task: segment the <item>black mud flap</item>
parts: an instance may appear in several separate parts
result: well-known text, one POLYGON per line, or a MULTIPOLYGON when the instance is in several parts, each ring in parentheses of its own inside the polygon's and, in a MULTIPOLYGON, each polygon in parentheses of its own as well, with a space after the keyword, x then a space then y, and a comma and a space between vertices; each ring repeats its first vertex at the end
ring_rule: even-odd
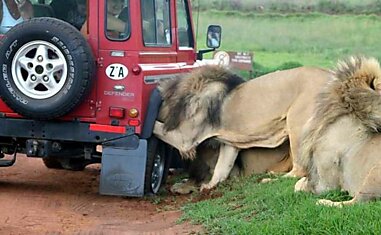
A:
POLYGON ((144 188, 145 172, 147 153, 147 140, 137 138, 132 142, 136 143, 131 145, 129 141, 129 146, 123 145, 122 148, 120 144, 104 144, 102 152, 102 162, 99 193, 103 195, 130 196, 128 197, 142 197, 144 194, 144 188))

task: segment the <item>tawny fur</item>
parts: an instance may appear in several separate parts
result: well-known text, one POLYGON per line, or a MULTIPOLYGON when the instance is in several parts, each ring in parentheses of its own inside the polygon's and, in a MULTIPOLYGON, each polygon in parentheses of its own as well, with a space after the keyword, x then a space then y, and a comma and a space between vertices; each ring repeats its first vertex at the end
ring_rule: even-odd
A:
POLYGON ((187 78, 168 82, 160 86, 160 90, 163 96, 163 102, 158 119, 155 123, 154 134, 160 139, 178 149, 184 159, 195 159, 197 146, 206 141, 213 140, 219 142, 219 152, 216 165, 210 182, 201 186, 201 190, 209 190, 227 178, 240 151, 244 149, 259 148, 276 148, 289 140, 290 158, 293 164, 292 169, 287 175, 292 176, 304 176, 305 171, 296 165, 294 159, 298 157, 297 153, 303 125, 312 115, 313 105, 321 87, 326 83, 331 74, 330 72, 319 68, 303 67, 271 73, 243 83, 228 71, 222 68, 208 66, 192 73, 187 78))
MULTIPOLYGON (((287 141, 275 149, 271 148, 254 148, 242 150, 239 154, 234 166, 229 175, 229 177, 248 176, 255 174, 261 174, 270 172, 273 174, 282 174, 290 171, 292 167, 292 160, 289 154, 289 142, 287 141)), ((208 145, 202 144, 197 147, 197 157, 192 161, 186 161, 186 170, 189 175, 189 179, 184 182, 177 183, 171 187, 171 192, 178 194, 188 194, 194 192, 201 184, 206 183, 210 180, 216 165, 219 153, 218 146, 207 144, 208 145)))
POLYGON ((349 204, 362 200, 369 200, 372 196, 363 196, 368 192, 378 197, 379 186, 369 187, 371 180, 375 181, 380 180, 375 170, 380 163, 377 157, 372 154, 376 152, 374 141, 381 136, 377 133, 381 126, 381 98, 379 90, 381 81, 381 70, 378 61, 373 58, 357 57, 352 57, 344 61, 339 62, 336 69, 332 72, 333 76, 331 80, 320 94, 314 114, 305 127, 304 133, 300 147, 300 154, 299 163, 308 170, 307 178, 301 179, 295 186, 296 190, 310 191, 315 193, 319 193, 337 188, 348 191, 355 198, 347 202, 337 203, 322 201, 321 204, 339 206, 349 204), (355 169, 359 163, 361 166, 356 173, 348 169, 355 169), (328 139, 337 140, 337 143, 330 143, 328 139))
POLYGON ((369 59, 362 57, 353 57, 339 62, 336 69, 332 71, 333 76, 331 80, 319 95, 317 100, 315 113, 310 120, 310 125, 308 130, 304 135, 300 149, 300 164, 306 168, 310 167, 310 159, 312 156, 314 143, 316 143, 328 126, 344 115, 351 115, 359 120, 364 126, 368 127, 370 132, 376 132, 381 125, 381 97, 374 89, 377 82, 381 82, 381 71, 378 61, 373 58, 369 59))
POLYGON ((162 107, 159 117, 164 123, 165 130, 169 131, 177 128, 182 121, 191 119, 196 113, 200 112, 205 114, 205 121, 202 123, 206 125, 208 124, 217 127, 220 125, 221 107, 224 100, 229 93, 237 86, 244 82, 242 78, 226 69, 219 66, 204 66, 192 71, 187 77, 174 79, 161 83, 158 87, 165 103, 162 107), (176 115, 173 112, 175 109, 176 115))

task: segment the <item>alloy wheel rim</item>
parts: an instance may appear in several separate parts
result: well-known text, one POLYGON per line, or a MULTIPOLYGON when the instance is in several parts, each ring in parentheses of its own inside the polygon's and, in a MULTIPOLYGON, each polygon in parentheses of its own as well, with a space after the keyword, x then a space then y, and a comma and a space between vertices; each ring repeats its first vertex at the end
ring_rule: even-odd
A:
POLYGON ((160 187, 164 172, 165 159, 164 158, 160 153, 156 153, 155 155, 152 172, 151 179, 151 183, 152 191, 155 193, 157 193, 160 187))
POLYGON ((67 61, 63 53, 56 46, 49 42, 37 40, 28 43, 22 46, 16 53, 12 61, 11 70, 13 80, 16 86, 22 94, 33 99, 41 100, 42 99, 47 99, 52 97, 61 91, 67 80, 68 76, 68 68, 67 61))

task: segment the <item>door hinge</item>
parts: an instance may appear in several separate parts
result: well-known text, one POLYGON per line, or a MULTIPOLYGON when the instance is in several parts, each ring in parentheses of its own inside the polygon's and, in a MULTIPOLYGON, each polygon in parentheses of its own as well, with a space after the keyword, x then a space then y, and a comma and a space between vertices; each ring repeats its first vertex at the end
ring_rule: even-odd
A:
POLYGON ((98 57, 100 58, 97 58, 96 62, 98 67, 103 67, 103 62, 104 58, 102 57, 98 57))

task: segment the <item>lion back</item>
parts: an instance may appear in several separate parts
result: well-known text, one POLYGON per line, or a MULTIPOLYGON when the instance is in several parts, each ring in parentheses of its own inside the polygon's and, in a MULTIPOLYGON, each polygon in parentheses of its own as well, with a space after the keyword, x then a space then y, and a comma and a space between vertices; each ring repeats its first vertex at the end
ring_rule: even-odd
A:
POLYGON ((159 89, 163 98, 163 102, 160 115, 165 127, 167 131, 175 129, 179 126, 181 122, 189 120, 195 115, 200 112, 205 114, 205 121, 201 124, 208 124, 214 127, 220 126, 221 107, 224 100, 229 93, 237 86, 244 82, 242 78, 226 69, 219 66, 204 66, 194 70, 184 78, 178 78, 163 82, 159 85, 159 89))
POLYGON ((331 71, 332 75, 330 80, 320 93, 317 100, 314 113, 304 131, 299 151, 300 155, 299 164, 306 169, 310 169, 315 144, 320 138, 324 138, 324 133, 328 126, 335 122, 339 118, 345 115, 349 115, 358 120, 358 123, 365 126, 369 132, 374 132, 381 128, 381 93, 379 89, 381 89, 381 71, 379 63, 376 59, 363 57, 351 57, 343 61, 339 61, 335 69, 331 71))

